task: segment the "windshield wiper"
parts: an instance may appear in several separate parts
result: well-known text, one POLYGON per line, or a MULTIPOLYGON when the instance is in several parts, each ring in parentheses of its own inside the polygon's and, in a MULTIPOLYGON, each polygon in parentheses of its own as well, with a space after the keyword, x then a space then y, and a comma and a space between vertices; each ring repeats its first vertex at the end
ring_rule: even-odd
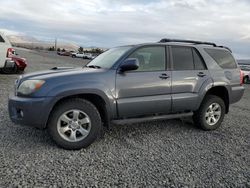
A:
POLYGON ((100 69, 101 67, 97 65, 90 65, 85 67, 91 68, 100 69))

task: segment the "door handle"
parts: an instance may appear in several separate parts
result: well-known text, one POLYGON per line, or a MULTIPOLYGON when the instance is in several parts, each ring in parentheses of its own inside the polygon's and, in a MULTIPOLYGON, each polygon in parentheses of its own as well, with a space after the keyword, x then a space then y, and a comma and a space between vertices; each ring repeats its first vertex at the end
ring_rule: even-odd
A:
POLYGON ((197 75, 197 76, 202 77, 206 76, 206 74, 202 72, 199 72, 197 75))
POLYGON ((166 79, 170 77, 166 74, 164 73, 160 75, 159 78, 164 79, 166 79))

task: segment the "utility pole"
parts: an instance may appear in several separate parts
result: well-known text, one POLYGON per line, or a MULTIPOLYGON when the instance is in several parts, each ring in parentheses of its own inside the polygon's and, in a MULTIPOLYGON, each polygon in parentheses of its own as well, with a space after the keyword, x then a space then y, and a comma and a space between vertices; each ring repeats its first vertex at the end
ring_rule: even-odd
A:
POLYGON ((57 38, 55 38, 55 51, 57 51, 57 38))

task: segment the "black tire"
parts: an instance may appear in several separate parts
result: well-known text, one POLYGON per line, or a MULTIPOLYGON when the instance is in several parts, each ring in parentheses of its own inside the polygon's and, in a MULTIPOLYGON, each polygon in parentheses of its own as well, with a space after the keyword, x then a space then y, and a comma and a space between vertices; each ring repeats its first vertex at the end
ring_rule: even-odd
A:
POLYGON ((69 99, 61 103, 55 107, 50 116, 50 118, 48 124, 48 129, 50 134, 52 138, 56 143, 58 145, 63 148, 71 150, 73 149, 74 150, 78 149, 85 148, 95 141, 96 139, 100 134, 101 129, 102 127, 101 118, 99 113, 96 107, 90 102, 86 100, 77 98, 75 99, 69 99), (80 110, 87 114, 89 116, 91 123, 91 128, 88 134, 83 140, 71 142, 63 138, 60 134, 57 127, 57 123, 59 119, 60 116, 66 112, 71 110, 74 109, 80 110))
POLYGON ((74 55, 72 55, 72 58, 76 58, 76 56, 74 55))
POLYGON ((243 79, 243 83, 247 84, 249 81, 249 77, 247 76, 246 75, 243 79))
POLYGON ((18 73, 18 68, 16 64, 14 64, 12 68, 5 68, 5 66, 2 70, 3 73, 6 74, 13 74, 18 73))
POLYGON ((198 110, 194 112, 193 118, 194 124, 201 128, 202 129, 207 131, 212 130, 214 130, 218 128, 221 124, 224 118, 225 112, 225 104, 223 100, 219 97, 214 95, 209 95, 205 97, 205 98, 201 104, 198 110), (215 103, 219 104, 221 110, 221 114, 218 120, 214 125, 210 125, 207 123, 205 115, 207 110, 211 104, 212 104, 215 103))

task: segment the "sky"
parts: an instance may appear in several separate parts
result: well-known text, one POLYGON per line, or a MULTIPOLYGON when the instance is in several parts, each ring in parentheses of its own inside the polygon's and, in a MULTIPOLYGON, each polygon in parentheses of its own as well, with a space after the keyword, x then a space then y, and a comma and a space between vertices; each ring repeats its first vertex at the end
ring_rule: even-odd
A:
POLYGON ((53 40, 57 37, 61 41, 71 41, 77 44, 85 47, 89 46, 110 47, 129 44, 133 44, 158 41, 162 38, 171 38, 201 40, 214 42, 220 45, 229 46, 233 51, 236 57, 242 59, 250 59, 250 0, 88 0, 4 0, 0 0, 0 30, 6 34, 11 35, 24 35, 33 36, 43 40, 53 40))

